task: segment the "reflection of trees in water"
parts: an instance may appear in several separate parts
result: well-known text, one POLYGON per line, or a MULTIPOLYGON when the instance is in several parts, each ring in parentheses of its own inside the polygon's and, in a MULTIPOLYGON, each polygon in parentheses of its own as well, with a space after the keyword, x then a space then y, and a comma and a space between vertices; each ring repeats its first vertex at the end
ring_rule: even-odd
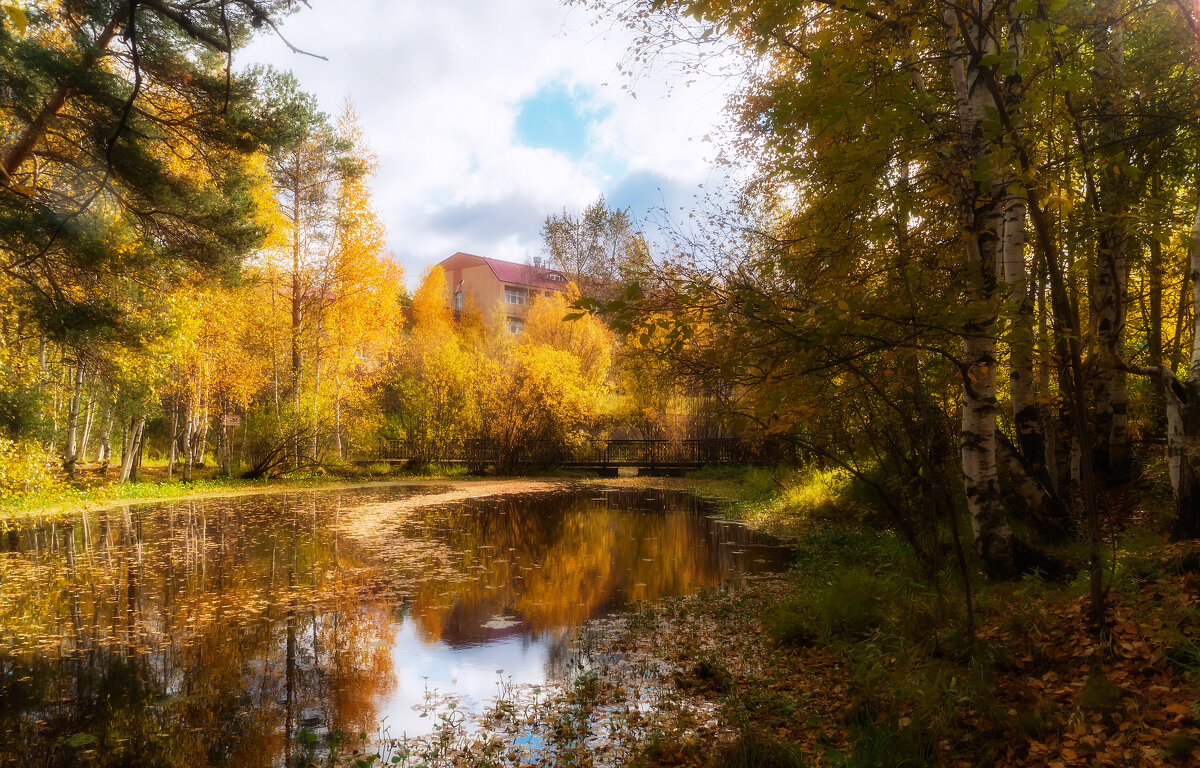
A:
POLYGON ((322 512, 293 498, 272 496, 222 506, 194 503, 137 507, 86 516, 73 526, 48 523, 8 532, 0 549, 0 764, 61 765, 79 763, 83 749, 96 751, 87 761, 95 764, 217 765, 268 765, 284 755, 297 727, 321 725, 352 731, 374 727, 379 693, 392 685, 390 647, 394 624, 382 606, 368 596, 375 577, 370 569, 340 565, 346 549, 322 512))
POLYGON ((748 565, 746 556, 733 554, 753 542, 751 533, 696 514, 662 514, 700 510, 689 496, 649 492, 613 493, 600 502, 582 495, 476 501, 469 506, 412 512, 391 549, 339 535, 342 505, 381 504, 394 497, 385 491, 372 494, 307 494, 132 507, 82 516, 71 525, 51 522, 10 530, 0 537, 0 765, 130 764, 255 766, 287 760, 298 728, 373 731, 382 694, 395 686, 391 652, 396 628, 394 599, 402 594, 423 637, 464 645, 528 629, 550 641, 549 674, 562 675, 572 662, 569 627, 633 599, 694 591, 748 565), (517 616, 524 627, 491 622, 497 616, 517 616), (393 568, 411 572, 398 583, 393 568))
POLYGON ((427 510, 410 521, 404 532, 414 538, 443 538, 451 551, 462 555, 454 573, 425 576, 415 591, 411 613, 422 637, 455 645, 477 643, 520 629, 492 621, 498 616, 519 616, 526 630, 538 634, 576 625, 634 600, 689 593, 743 571, 777 570, 785 554, 773 548, 755 550, 767 542, 747 529, 704 516, 712 509, 688 495, 676 492, 640 491, 606 493, 602 499, 587 491, 564 502, 563 497, 485 499, 467 505, 427 510), (764 565, 754 562, 762 554, 770 561, 764 565))

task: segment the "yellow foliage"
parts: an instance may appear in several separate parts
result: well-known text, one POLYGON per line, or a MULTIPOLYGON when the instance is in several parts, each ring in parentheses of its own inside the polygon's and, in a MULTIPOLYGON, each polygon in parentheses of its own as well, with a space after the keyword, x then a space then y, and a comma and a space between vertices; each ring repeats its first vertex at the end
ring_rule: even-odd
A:
POLYGON ((429 269, 413 296, 412 305, 413 322, 417 333, 436 335, 443 335, 449 332, 453 315, 447 299, 447 284, 444 270, 439 264, 429 269))
POLYGON ((33 443, 18 443, 0 436, 0 500, 16 497, 38 490, 51 490, 61 485, 62 481, 58 469, 59 460, 52 453, 33 443))
POLYGON ((498 453, 502 465, 516 460, 521 450, 533 444, 570 444, 582 438, 598 417, 601 390, 583 375, 579 359, 570 352, 539 344, 535 345, 524 344, 516 347, 509 358, 487 359, 480 361, 479 392, 482 433, 498 453))
POLYGON ((542 345, 570 353, 577 360, 581 375, 592 385, 603 384, 610 369, 614 338, 603 322, 593 315, 587 314, 573 320, 563 319, 573 311, 569 308, 580 297, 576 285, 572 282, 564 292, 555 292, 548 296, 539 296, 531 305, 526 317, 522 343, 535 346, 542 345))

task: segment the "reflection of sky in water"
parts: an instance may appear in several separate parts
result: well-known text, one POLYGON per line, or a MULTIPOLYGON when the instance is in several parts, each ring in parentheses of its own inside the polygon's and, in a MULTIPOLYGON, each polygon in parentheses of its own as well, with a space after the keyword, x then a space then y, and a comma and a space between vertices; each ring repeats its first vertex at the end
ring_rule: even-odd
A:
POLYGON ((713 516, 714 508, 680 492, 587 490, 552 495, 462 500, 431 507, 418 504, 412 488, 390 487, 136 505, 6 532, 0 546, 0 764, 77 765, 72 739, 124 765, 203 766, 291 764, 299 730, 373 732, 381 722, 392 736, 426 734, 437 722, 420 714, 428 691, 445 712, 446 695, 479 712, 498 692, 498 683, 527 687, 571 674, 570 637, 582 622, 622 609, 633 601, 688 593, 750 573, 782 570, 791 555, 775 541, 713 516), (130 752, 129 729, 152 735, 130 752))
POLYGON ((397 685, 382 696, 378 706, 380 718, 392 736, 415 736, 430 732, 434 725, 432 715, 423 716, 419 709, 425 700, 427 691, 450 695, 462 705, 475 710, 498 695, 498 683, 511 680, 514 685, 535 685, 545 682, 552 641, 550 637, 534 639, 516 633, 484 644, 454 648, 440 641, 430 643, 419 638, 412 621, 405 621, 397 631, 391 651, 397 685))

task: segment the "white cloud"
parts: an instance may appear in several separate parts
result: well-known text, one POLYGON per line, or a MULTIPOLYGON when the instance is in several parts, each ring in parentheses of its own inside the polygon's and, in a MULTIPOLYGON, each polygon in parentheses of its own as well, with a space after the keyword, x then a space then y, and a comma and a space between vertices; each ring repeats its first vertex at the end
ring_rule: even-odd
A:
POLYGON ((285 22, 282 33, 296 46, 329 57, 327 62, 291 53, 281 41, 266 34, 242 54, 241 64, 260 62, 295 71, 303 87, 316 94, 325 109, 335 115, 347 96, 355 103, 366 137, 381 161, 373 189, 393 246, 413 280, 420 271, 459 249, 515 260, 538 253, 541 218, 565 206, 582 207, 599 195, 617 190, 629 176, 662 178, 665 189, 679 191, 706 181, 714 148, 700 139, 719 123, 727 85, 718 79, 685 89, 669 67, 659 67, 651 76, 630 84, 616 69, 627 52, 629 33, 604 23, 592 25, 587 11, 562 7, 552 0, 447 0, 435 4, 410 0, 318 0, 285 22), (595 100, 589 138, 594 151, 582 159, 519 144, 513 128, 521 101, 556 81, 578 88, 595 100), (638 97, 634 99, 622 86, 629 84, 638 97))

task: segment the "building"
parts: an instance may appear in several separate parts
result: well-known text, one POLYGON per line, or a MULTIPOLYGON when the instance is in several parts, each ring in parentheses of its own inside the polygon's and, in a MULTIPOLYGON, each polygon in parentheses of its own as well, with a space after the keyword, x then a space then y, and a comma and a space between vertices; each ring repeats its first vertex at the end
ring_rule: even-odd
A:
POLYGON ((458 252, 438 264, 445 271, 451 307, 459 311, 466 305, 473 305, 487 316, 495 312, 503 312, 505 324, 510 333, 520 333, 524 327, 524 319, 529 303, 538 295, 547 295, 554 291, 561 291, 567 286, 568 278, 560 272, 543 267, 537 258, 531 266, 458 252))

